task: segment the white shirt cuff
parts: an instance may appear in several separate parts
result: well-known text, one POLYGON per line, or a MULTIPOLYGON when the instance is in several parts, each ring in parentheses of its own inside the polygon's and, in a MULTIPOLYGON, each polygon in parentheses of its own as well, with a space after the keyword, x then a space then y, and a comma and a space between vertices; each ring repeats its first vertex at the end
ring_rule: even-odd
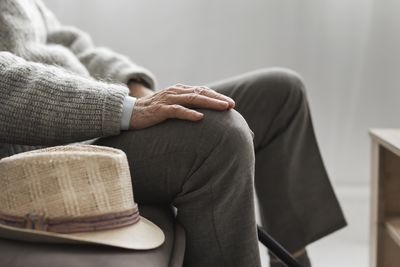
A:
POLYGON ((123 103, 123 107, 121 121, 121 130, 128 130, 130 125, 131 118, 133 111, 134 106, 136 101, 136 97, 126 96, 123 103))

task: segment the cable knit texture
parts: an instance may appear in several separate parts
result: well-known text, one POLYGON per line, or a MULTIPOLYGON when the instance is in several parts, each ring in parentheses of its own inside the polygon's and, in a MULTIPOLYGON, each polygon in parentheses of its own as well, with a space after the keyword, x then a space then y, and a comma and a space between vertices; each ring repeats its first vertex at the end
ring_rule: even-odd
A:
POLYGON ((131 79, 140 79, 152 88, 156 87, 154 77, 148 70, 133 63, 129 59, 106 48, 95 47, 89 35, 76 28, 62 25, 40 0, 0 0, 0 143, 0 157, 46 146, 76 142, 106 136, 119 134, 123 101, 128 92, 125 84, 131 79))

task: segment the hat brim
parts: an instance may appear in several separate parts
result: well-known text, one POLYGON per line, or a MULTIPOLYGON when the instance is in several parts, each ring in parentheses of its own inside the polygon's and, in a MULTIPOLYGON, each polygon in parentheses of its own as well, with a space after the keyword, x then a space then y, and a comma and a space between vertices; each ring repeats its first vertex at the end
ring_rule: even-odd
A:
POLYGON ((80 233, 61 234, 57 233, 36 230, 20 228, 0 224, 0 237, 9 239, 32 242, 59 243, 86 243, 97 244, 135 250, 143 250, 156 248, 162 244, 165 240, 164 232, 156 225, 140 215, 140 220, 136 223, 132 225, 114 229, 80 233))

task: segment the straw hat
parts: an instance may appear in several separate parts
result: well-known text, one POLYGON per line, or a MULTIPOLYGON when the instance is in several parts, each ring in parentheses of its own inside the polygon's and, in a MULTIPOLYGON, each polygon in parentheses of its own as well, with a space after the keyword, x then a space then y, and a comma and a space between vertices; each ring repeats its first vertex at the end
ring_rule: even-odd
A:
POLYGON ((93 243, 131 249, 150 249, 155 248, 162 244, 165 238, 161 229, 150 221, 140 216, 137 204, 134 201, 130 174, 126 154, 122 151, 114 148, 90 145, 68 145, 40 149, 14 155, 0 160, 0 237, 27 241, 63 243, 93 243))

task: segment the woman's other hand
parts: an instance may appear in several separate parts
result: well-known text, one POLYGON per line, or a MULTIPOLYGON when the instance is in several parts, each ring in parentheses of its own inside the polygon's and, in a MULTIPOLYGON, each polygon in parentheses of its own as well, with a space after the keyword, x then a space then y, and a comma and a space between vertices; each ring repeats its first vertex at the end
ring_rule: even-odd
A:
POLYGON ((129 95, 133 97, 139 98, 152 95, 155 92, 147 88, 141 83, 136 82, 134 81, 130 81, 128 84, 129 92, 130 90, 129 95))

